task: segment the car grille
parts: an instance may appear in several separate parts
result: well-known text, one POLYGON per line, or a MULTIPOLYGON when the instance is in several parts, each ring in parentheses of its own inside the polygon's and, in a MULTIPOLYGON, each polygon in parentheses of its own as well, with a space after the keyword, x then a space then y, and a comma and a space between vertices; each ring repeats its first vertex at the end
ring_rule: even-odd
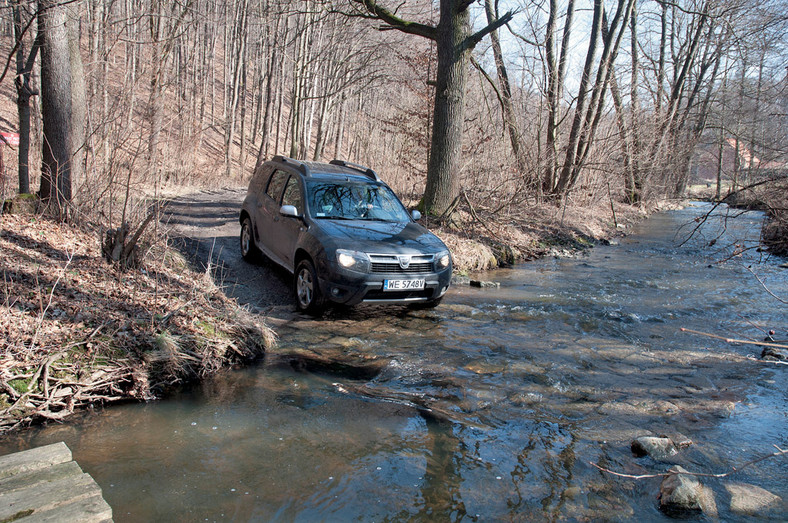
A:
POLYGON ((410 255, 407 267, 402 266, 397 255, 370 255, 371 263, 371 273, 399 274, 427 274, 433 272, 433 255, 410 255))

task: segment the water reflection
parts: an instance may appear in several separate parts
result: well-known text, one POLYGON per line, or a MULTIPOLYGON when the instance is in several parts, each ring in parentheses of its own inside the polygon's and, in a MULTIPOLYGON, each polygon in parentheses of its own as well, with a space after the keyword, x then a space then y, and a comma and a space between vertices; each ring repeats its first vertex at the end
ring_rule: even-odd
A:
MULTIPOLYGON (((787 313, 755 282, 747 268, 760 254, 748 251, 726 263, 706 248, 713 238, 718 250, 736 243, 712 229, 679 247, 675 232, 679 224, 694 223, 692 210, 656 216, 618 246, 598 247, 579 259, 546 260, 483 276, 501 282, 501 289, 454 288, 441 307, 433 311, 380 308, 335 312, 326 322, 300 318, 280 328, 281 345, 257 368, 226 372, 199 388, 157 403, 116 407, 84 417, 83 422, 28 431, 0 444, 0 453, 64 439, 84 469, 100 483, 118 521, 169 520, 305 521, 320 520, 459 520, 664 519, 655 506, 659 480, 633 482, 604 475, 589 462, 632 474, 660 472, 670 465, 632 456, 628 444, 636 435, 683 435, 695 441, 676 461, 689 469, 716 473, 772 451, 771 444, 787 447, 786 373, 750 358, 759 348, 681 334, 679 327, 759 339, 764 328, 788 329, 787 313)), ((788 463, 774 459, 740 472, 735 480, 758 485, 788 500, 788 463)), ((778 295, 788 296, 787 272, 773 263, 753 267, 778 295)), ((758 236, 758 218, 747 215, 725 225, 758 236)), ((724 498, 723 482, 710 482, 708 486, 724 498)), ((733 517, 721 506, 722 518, 733 517)))

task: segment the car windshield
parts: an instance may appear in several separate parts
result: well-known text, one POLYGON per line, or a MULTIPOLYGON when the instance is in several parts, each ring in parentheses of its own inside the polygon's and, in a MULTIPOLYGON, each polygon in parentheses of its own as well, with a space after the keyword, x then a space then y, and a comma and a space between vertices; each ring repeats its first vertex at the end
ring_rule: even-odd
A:
POLYGON ((364 220, 394 222, 404 222, 409 220, 409 216, 398 199, 390 189, 384 185, 366 183, 313 181, 307 183, 308 203, 312 217, 319 219, 331 219, 364 220))

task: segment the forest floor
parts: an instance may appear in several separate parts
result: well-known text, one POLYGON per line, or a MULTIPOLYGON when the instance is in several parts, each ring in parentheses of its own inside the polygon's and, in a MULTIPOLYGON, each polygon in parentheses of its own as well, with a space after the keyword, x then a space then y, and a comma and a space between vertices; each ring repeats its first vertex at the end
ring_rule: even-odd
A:
POLYGON ((165 239, 147 246, 145 261, 139 268, 121 271, 103 259, 97 233, 54 222, 37 214, 0 214, 0 434, 34 422, 50 420, 59 421, 82 407, 123 400, 148 400, 159 396, 175 385, 200 378, 226 366, 261 358, 275 336, 258 318, 241 308, 215 285, 211 274, 195 272, 177 250, 167 247, 165 239))

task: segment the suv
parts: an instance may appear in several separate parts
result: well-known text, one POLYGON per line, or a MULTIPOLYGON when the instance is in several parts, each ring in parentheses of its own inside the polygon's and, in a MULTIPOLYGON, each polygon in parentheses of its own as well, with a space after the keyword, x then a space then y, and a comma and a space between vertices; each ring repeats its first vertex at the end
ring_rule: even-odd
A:
POLYGON ((426 307, 437 306, 450 285, 452 264, 450 252, 442 241, 416 222, 422 215, 417 211, 408 212, 394 193, 371 169, 339 160, 328 163, 304 162, 277 156, 258 167, 253 174, 240 214, 240 247, 243 258, 251 262, 261 251, 270 259, 294 274, 293 289, 298 310, 313 314, 320 313, 328 302, 349 305, 361 303, 403 303, 426 307))

